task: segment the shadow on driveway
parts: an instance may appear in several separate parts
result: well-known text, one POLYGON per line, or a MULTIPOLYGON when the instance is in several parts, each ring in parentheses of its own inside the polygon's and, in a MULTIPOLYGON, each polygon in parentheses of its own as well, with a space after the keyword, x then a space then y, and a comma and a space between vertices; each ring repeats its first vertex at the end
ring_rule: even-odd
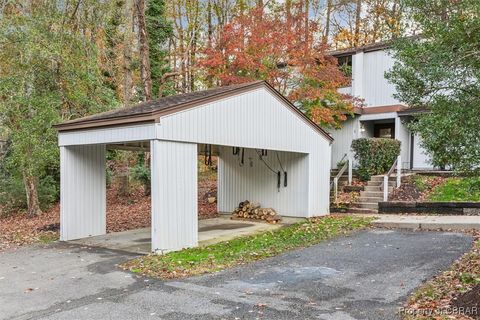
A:
POLYGON ((317 245, 214 274, 180 280, 164 281, 138 277, 117 268, 117 264, 137 256, 125 252, 58 243, 47 247, 33 246, 0 255, 0 319, 258 319, 394 319, 399 306, 403 304, 410 292, 428 278, 449 267, 451 263, 472 247, 472 238, 465 234, 441 232, 419 232, 373 229, 330 240, 317 245))

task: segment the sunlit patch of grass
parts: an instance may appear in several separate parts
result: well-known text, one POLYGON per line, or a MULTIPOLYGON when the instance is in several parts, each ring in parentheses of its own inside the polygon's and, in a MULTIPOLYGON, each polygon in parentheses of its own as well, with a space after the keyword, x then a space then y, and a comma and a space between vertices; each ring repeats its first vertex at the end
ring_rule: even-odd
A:
POLYGON ((277 255, 288 250, 309 246, 330 238, 347 233, 351 231, 369 226, 371 218, 347 216, 328 216, 315 218, 276 230, 246 237, 240 237, 232 240, 211 245, 206 247, 192 248, 163 255, 150 255, 129 261, 122 265, 124 269, 154 277, 167 278, 175 278, 217 271, 233 266, 277 255))
POLYGON ((480 177, 465 177, 463 178, 449 178, 444 184, 437 186, 429 196, 429 200, 432 201, 450 202, 455 201, 473 201, 475 202, 480 201, 480 177))

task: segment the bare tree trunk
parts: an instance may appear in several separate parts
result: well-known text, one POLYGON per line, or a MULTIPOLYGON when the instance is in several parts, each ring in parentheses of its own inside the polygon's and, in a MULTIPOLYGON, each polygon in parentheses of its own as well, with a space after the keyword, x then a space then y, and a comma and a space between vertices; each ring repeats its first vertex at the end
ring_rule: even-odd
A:
POLYGON ((40 215, 42 212, 40 208, 38 196, 38 178, 30 175, 24 172, 23 175, 23 179, 26 193, 27 203, 28 217, 32 217, 40 215))
POLYGON ((362 4, 362 0, 356 0, 356 15, 355 24, 354 41, 354 45, 356 48, 359 44, 360 28, 362 4))
POLYGON ((326 15, 325 30, 323 39, 323 43, 328 43, 328 41, 330 33, 331 15, 332 11, 332 4, 333 6, 332 0, 327 0, 326 7, 326 15))
POLYGON ((127 107, 130 105, 131 98, 132 80, 131 63, 132 65, 132 53, 133 31, 133 5, 132 0, 125 0, 125 29, 123 45, 124 46, 123 55, 123 60, 124 94, 124 106, 127 107))
POLYGON ((136 0, 136 9, 137 23, 139 35, 140 48, 141 72, 141 77, 144 89, 144 94, 146 102, 152 100, 152 85, 150 64, 149 55, 148 33, 146 29, 145 14, 145 0, 136 0))

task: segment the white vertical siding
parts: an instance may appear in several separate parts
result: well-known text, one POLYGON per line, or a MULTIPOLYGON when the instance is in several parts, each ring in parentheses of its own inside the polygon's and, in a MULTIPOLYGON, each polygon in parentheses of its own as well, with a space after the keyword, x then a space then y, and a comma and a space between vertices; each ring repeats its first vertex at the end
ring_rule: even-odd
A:
POLYGON ((349 116, 346 121, 342 123, 342 128, 336 130, 334 129, 329 130, 331 135, 334 139, 332 146, 332 155, 331 168, 333 169, 337 167, 337 163, 342 159, 344 155, 350 156, 352 155, 351 146, 352 140, 357 138, 359 127, 359 122, 357 117, 353 118, 349 116))
POLYGON ((308 155, 304 154, 284 152, 278 152, 279 162, 275 151, 269 151, 267 156, 262 158, 274 171, 281 171, 281 187, 277 189, 277 175, 270 171, 260 159, 255 150, 251 149, 245 149, 243 167, 240 163, 240 156, 233 155, 231 147, 222 147, 219 154, 218 195, 218 211, 223 212, 232 212, 240 201, 247 200, 258 202, 264 207, 272 207, 282 215, 304 217, 308 216, 308 197, 309 193, 308 184, 308 155), (284 188, 284 178, 280 163, 286 172, 288 185, 284 188))
POLYGON ((352 60, 352 92, 351 94, 355 97, 364 97, 364 58, 365 54, 362 52, 358 52, 357 54, 353 55, 352 60))
POLYGON ((262 88, 239 95, 216 101, 196 108, 190 109, 160 118, 160 122, 157 126, 157 139, 164 140, 169 140, 243 147, 306 153, 310 152, 311 146, 316 140, 322 141, 324 148, 329 148, 329 141, 309 125, 305 123, 305 119, 302 118, 266 89, 262 88))
POLYGON ((431 159, 430 157, 422 147, 421 145, 422 141, 421 137, 417 134, 414 135, 413 152, 413 169, 433 169, 433 167, 431 163, 431 159))
POLYGON ((355 92, 355 95, 364 99, 367 106, 381 106, 399 104, 400 102, 394 98, 395 88, 385 77, 385 72, 391 69, 394 62, 393 58, 384 50, 369 52, 363 54, 363 70, 362 81, 363 83, 361 92, 355 92))
POLYGON ((93 146, 72 146, 60 148, 60 165, 61 175, 60 183, 61 187, 60 200, 61 215, 60 232, 60 237, 63 241, 82 238, 106 233, 106 216, 105 145, 95 145, 93 146))
POLYGON ((151 140, 151 180, 152 222, 151 228, 152 240, 152 251, 164 252, 197 246, 198 242, 197 199, 197 144, 155 140, 151 140))
POLYGON ((329 214, 330 202, 330 171, 331 149, 323 150, 317 148, 314 152, 310 153, 308 159, 308 168, 309 206, 308 217, 320 216, 329 214))

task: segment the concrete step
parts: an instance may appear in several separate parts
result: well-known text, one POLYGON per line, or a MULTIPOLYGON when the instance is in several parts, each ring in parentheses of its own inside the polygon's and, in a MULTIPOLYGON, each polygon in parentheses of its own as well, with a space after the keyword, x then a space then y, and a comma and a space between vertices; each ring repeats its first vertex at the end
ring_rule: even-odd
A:
MULTIPOLYGON (((348 181, 348 176, 341 175, 343 176, 339 177, 339 181, 348 181)), ((332 182, 335 177, 335 174, 334 176, 330 176, 330 179, 332 182)))
MULTIPOLYGON (((369 181, 367 182, 367 186, 378 186, 383 185, 383 180, 379 181, 381 180, 377 180, 375 181, 369 181)), ((389 186, 395 187, 396 185, 396 181, 394 181, 390 180, 389 182, 389 186)))
POLYGON ((360 191, 360 197, 381 197, 383 200, 383 191, 360 191))
POLYGON ((361 197, 359 198, 359 202, 376 203, 383 201, 383 194, 380 198, 380 196, 376 197, 361 197))
MULTIPOLYGON (((382 181, 383 183, 384 176, 385 175, 375 175, 370 177, 370 181, 382 181)), ((395 175, 391 175, 389 178, 389 181, 396 181, 396 177, 395 175)))
POLYGON ((378 210, 378 202, 371 203, 365 202, 360 202, 355 204, 355 206, 357 206, 361 208, 376 209, 378 210))
POLYGON ((378 210, 366 208, 362 208, 354 207, 353 208, 349 208, 348 211, 349 213, 372 214, 377 214, 378 212, 378 210))
MULTIPOLYGON (((379 186, 370 186, 366 185, 364 190, 366 191, 377 192, 383 192, 383 188, 382 188, 379 186)), ((393 191, 393 186, 389 186, 389 192, 393 191)))

